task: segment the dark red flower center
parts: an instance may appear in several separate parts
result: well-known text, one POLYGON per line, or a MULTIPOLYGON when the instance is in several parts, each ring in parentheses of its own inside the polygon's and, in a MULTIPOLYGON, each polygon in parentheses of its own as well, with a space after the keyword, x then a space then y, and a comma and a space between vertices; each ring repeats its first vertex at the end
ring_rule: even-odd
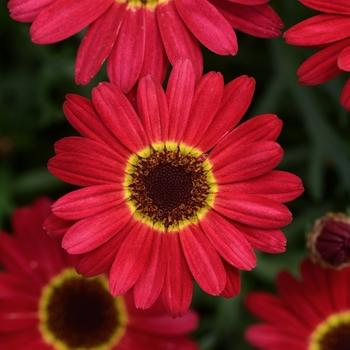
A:
POLYGON ((350 346, 350 323, 345 323, 347 324, 341 324, 334 328, 333 328, 323 336, 322 340, 319 342, 321 350, 349 350, 350 346))
POLYGON ((171 225, 176 225, 183 220, 188 219, 196 215, 198 211, 207 206, 206 201, 210 192, 211 187, 207 179, 207 172, 203 167, 202 162, 196 157, 189 155, 184 155, 179 151, 165 151, 155 151, 148 157, 139 159, 139 163, 135 167, 135 171, 131 174, 132 181, 129 187, 131 193, 130 198, 139 213, 143 216, 150 218, 154 223, 161 222, 166 229, 171 225))
POLYGON ((101 282, 101 278, 85 279, 75 273, 74 277, 63 278, 63 279, 49 287, 49 291, 47 295, 43 297, 43 306, 40 311, 44 314, 43 321, 44 338, 48 333, 49 336, 45 338, 54 339, 53 343, 61 343, 65 349, 88 349, 97 348, 103 345, 115 343, 123 330, 123 318, 125 318, 123 308, 118 307, 116 300, 108 291, 108 286, 101 282))

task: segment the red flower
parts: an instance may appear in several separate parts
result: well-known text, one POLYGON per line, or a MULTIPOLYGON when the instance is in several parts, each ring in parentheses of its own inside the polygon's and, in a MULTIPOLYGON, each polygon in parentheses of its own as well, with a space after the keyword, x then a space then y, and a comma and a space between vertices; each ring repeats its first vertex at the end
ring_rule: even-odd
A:
POLYGON ((85 279, 72 268, 74 261, 60 246, 59 240, 49 237, 42 228, 43 221, 49 215, 52 202, 46 198, 39 198, 30 206, 16 209, 13 218, 14 237, 4 232, 0 233, 0 261, 7 271, 0 272, 0 341, 2 350, 12 350, 16 349, 27 350, 96 349, 112 350, 137 349, 143 350, 154 349, 162 350, 170 348, 185 350, 199 349, 194 342, 185 336, 197 327, 197 316, 192 310, 181 319, 173 319, 166 312, 159 299, 153 307, 146 311, 136 309, 130 294, 115 298, 109 294, 107 278, 103 275, 90 279, 85 279))
POLYGON ((270 350, 344 350, 349 348, 350 334, 350 304, 349 293, 350 269, 346 267, 342 270, 324 269, 314 264, 307 258, 301 265, 301 281, 296 280, 292 275, 287 272, 280 273, 277 279, 277 286, 280 296, 276 296, 262 292, 254 292, 248 295, 246 302, 248 309, 259 318, 265 323, 250 326, 247 330, 245 336, 248 342, 259 349, 270 350))
POLYGON ((254 80, 245 76, 237 78, 224 87, 222 74, 211 72, 205 75, 195 84, 195 74, 189 60, 177 62, 173 70, 165 93, 157 80, 150 76, 141 79, 137 90, 138 116, 123 93, 112 84, 104 83, 93 89, 91 101, 76 95, 68 95, 64 110, 67 119, 84 137, 67 137, 55 144, 57 155, 49 161, 49 170, 61 180, 83 187, 62 197, 53 206, 54 216, 45 223, 46 228, 57 236, 57 228, 63 236, 63 246, 69 253, 81 255, 76 269, 85 276, 93 276, 110 269, 110 287, 113 295, 122 295, 134 285, 135 304, 142 308, 150 307, 161 292, 166 306, 173 316, 184 315, 191 302, 193 276, 204 291, 213 295, 235 296, 239 291, 239 269, 250 270, 257 263, 252 247, 271 253, 283 252, 285 248, 285 238, 279 228, 290 223, 292 219, 290 212, 281 202, 288 202, 304 192, 300 179, 289 173, 271 170, 282 160, 283 150, 275 141, 281 131, 282 123, 275 115, 262 115, 246 122, 232 131, 249 106, 255 86, 254 80), (78 222, 61 221, 56 218, 78 222))
MULTIPOLYGON (((295 45, 305 47, 316 47, 320 48, 318 52, 305 61, 299 68, 297 72, 300 84, 309 85, 314 85, 322 83, 332 79, 346 71, 350 72, 350 13, 349 2, 346 0, 300 0, 304 5, 323 13, 310 18, 299 23, 288 30, 283 34, 287 44, 295 45)), ((340 103, 346 110, 350 110, 350 80, 348 80, 343 89, 340 99, 340 103)))
POLYGON ((153 0, 139 1, 103 0, 10 0, 8 6, 12 19, 24 22, 33 22, 30 32, 33 43, 44 44, 57 42, 72 36, 88 26, 86 34, 78 51, 75 70, 75 79, 77 84, 87 84, 96 74, 104 61, 108 57, 107 68, 109 79, 125 93, 129 92, 139 78, 151 74, 161 81, 165 78, 168 61, 173 65, 179 58, 189 58, 195 65, 195 71, 198 78, 202 75, 203 65, 200 43, 219 55, 235 55, 238 48, 235 32, 233 28, 258 37, 269 38, 279 36, 282 23, 278 15, 266 4, 269 0, 163 0, 159 1, 153 0))

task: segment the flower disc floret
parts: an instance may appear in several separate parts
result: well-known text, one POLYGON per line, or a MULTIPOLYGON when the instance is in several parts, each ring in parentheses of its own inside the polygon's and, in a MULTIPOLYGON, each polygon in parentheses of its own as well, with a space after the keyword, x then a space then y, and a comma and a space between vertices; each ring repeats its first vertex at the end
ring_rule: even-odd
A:
POLYGON ((129 174, 126 177, 125 184, 128 202, 135 214, 143 218, 146 217, 152 224, 157 226, 160 230, 171 230, 178 229, 180 224, 183 225, 186 220, 192 221, 197 220, 197 214, 207 208, 213 201, 213 196, 216 188, 217 188, 211 171, 205 169, 203 162, 195 155, 197 151, 187 154, 182 154, 179 147, 174 150, 171 147, 169 151, 166 147, 161 150, 152 148, 149 157, 138 157, 136 163, 133 155, 131 163, 126 170, 129 174))

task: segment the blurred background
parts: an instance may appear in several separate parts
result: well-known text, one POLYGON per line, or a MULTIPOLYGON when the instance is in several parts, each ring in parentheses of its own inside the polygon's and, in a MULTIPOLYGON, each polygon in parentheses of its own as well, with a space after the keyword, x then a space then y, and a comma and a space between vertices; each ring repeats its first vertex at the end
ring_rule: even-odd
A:
MULTIPOLYGON (((237 298, 229 299, 209 296, 196 287, 192 305, 201 315, 200 327, 193 335, 203 350, 219 349, 252 350, 243 337, 245 328, 256 321, 245 309, 242 302, 247 294, 253 290, 275 291, 274 280, 279 270, 286 269, 296 274, 301 259, 306 256, 305 235, 316 219, 329 211, 350 213, 350 115, 338 104, 341 90, 347 78, 345 74, 327 83, 317 86, 300 86, 297 82, 296 69, 314 51, 285 45, 283 38, 269 39, 259 39, 237 32, 239 45, 238 55, 234 57, 220 57, 204 49, 205 72, 214 70, 222 72, 226 83, 243 74, 254 77, 257 83, 256 92, 245 119, 264 113, 275 113, 283 120, 284 126, 279 141, 285 151, 285 156, 278 168, 295 174, 302 178, 306 190, 302 196, 288 205, 294 217, 293 223, 283 229, 288 241, 286 253, 273 255, 256 252, 259 265, 252 271, 242 273, 242 292, 237 298)), ((54 155, 53 143, 63 137, 77 134, 63 116, 62 107, 66 93, 74 93, 91 98, 91 90, 98 82, 107 80, 105 68, 86 86, 75 86, 74 81, 74 59, 83 33, 57 44, 42 46, 32 44, 29 35, 29 24, 15 22, 9 16, 5 2, 0 3, 0 155, 0 229, 10 231, 11 214, 15 207, 30 204, 36 196, 47 195, 54 200, 74 188, 53 177, 46 168, 47 160, 54 155)), ((317 12, 304 7, 298 0, 271 0, 270 4, 281 17, 285 25, 284 30, 317 12)))

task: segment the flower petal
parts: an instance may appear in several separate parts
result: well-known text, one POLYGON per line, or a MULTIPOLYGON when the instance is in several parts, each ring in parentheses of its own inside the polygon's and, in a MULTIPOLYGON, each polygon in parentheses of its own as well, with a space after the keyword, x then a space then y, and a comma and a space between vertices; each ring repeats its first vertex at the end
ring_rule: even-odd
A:
POLYGON ((97 87, 92 90, 92 97, 94 106, 107 127, 109 128, 122 144, 135 154, 148 146, 148 141, 144 130, 140 120, 132 106, 124 94, 115 86, 109 83, 100 83, 97 87))
POLYGON ((138 85, 137 96, 137 102, 139 114, 150 143, 164 142, 168 136, 169 120, 168 106, 165 94, 163 89, 159 82, 149 75, 146 77, 141 79, 138 85))
POLYGON ((127 159, 130 155, 130 151, 126 149, 122 143, 118 139, 103 122, 97 113, 91 101, 83 97, 76 95, 69 95, 66 96, 66 100, 63 106, 63 110, 70 124, 84 137, 106 145, 114 150, 119 154, 125 156, 127 159))
POLYGON ((189 118, 183 139, 183 142, 187 145, 196 146, 206 132, 216 113, 219 107, 223 93, 224 85, 223 77, 220 73, 210 72, 202 77, 198 82, 195 88, 190 114, 191 117, 189 118))
POLYGON ((57 0, 35 0, 37 1, 29 0, 10 0, 7 5, 10 12, 10 16, 15 20, 21 22, 33 22, 40 12, 57 0))
POLYGON ((340 52, 337 63, 339 68, 345 71, 350 71, 350 38, 348 42, 347 40, 347 47, 340 52))
POLYGON ((283 36, 286 40, 286 43, 291 45, 306 46, 312 46, 330 43, 338 41, 347 38, 350 30, 350 22, 348 16, 344 16, 329 14, 320 14, 305 20, 295 25, 284 33, 283 36))
POLYGON ((219 154, 215 155, 213 160, 210 153, 208 159, 213 165, 212 170, 217 183, 220 184, 228 183, 245 180, 262 175, 272 169, 279 164, 283 156, 283 150, 277 143, 269 141, 261 141, 237 148, 228 147, 219 154))
POLYGON ((169 127, 167 140, 172 141, 180 142, 187 126, 194 92, 195 78, 192 63, 188 60, 179 60, 175 65, 170 75, 167 86, 166 93, 169 109, 169 127))
POLYGON ((30 34, 33 42, 39 44, 47 44, 57 42, 67 38, 77 33, 97 19, 100 16, 112 5, 113 0, 90 1, 82 0, 69 1, 63 0, 57 0, 43 10, 34 21, 30 29, 30 34))
POLYGON ((187 262, 191 272, 200 287, 206 292, 212 295, 219 295, 225 287, 226 281, 226 273, 220 258, 214 248, 198 226, 193 224, 189 224, 182 229, 179 234, 182 248, 187 262))
POLYGON ((182 250, 179 235, 177 232, 171 232, 165 235, 167 247, 168 257, 166 277, 162 291, 162 297, 165 307, 172 317, 182 317, 187 311, 191 302, 193 291, 192 275, 189 269, 182 250))
POLYGON ((231 298, 238 295, 240 293, 241 287, 241 283, 239 270, 222 259, 226 272, 226 285, 224 289, 220 295, 226 298, 231 298))
POLYGON ((63 236, 66 232, 75 222, 76 221, 66 220, 57 217, 56 215, 52 214, 45 221, 43 225, 44 229, 47 231, 48 235, 54 237, 59 238, 63 238, 63 236))
POLYGON ((309 58, 301 65, 297 71, 298 79, 298 83, 306 85, 313 85, 320 84, 334 78, 342 73, 342 70, 338 67, 337 63, 340 52, 346 47, 350 45, 350 39, 346 39, 337 43, 330 45, 314 54, 309 58))
POLYGON ((349 4, 348 0, 339 0, 335 1, 321 0, 300 0, 301 3, 310 8, 317 10, 321 12, 340 14, 346 15, 350 15, 350 11, 349 4))
POLYGON ((114 45, 113 46, 107 61, 107 70, 110 81, 118 87, 124 93, 128 93, 136 83, 140 75, 144 60, 145 46, 145 19, 143 6, 130 6, 130 3, 126 8, 122 22, 114 45))
POLYGON ((136 282, 133 289, 134 293, 135 304, 137 308, 147 309, 157 300, 163 286, 166 272, 167 262, 167 254, 164 233, 155 231, 153 235, 153 239, 152 244, 147 261, 145 262, 143 270, 140 276, 136 282))
POLYGON ((174 66, 179 59, 188 59, 193 63, 196 79, 201 77, 203 69, 203 59, 200 46, 198 41, 189 30, 183 22, 175 7, 174 1, 169 1, 167 2, 159 2, 156 10, 158 23, 161 35, 164 45, 166 53, 171 64, 174 66))
POLYGON ((342 90, 340 98, 340 102, 343 107, 348 111, 350 111, 350 79, 348 79, 342 90))
POLYGON ((203 45, 213 52, 222 55, 236 55, 238 48, 237 39, 234 31, 226 20, 210 2, 203 0, 174 0, 175 5, 182 19, 191 31, 203 45))
POLYGON ((291 222, 292 218, 291 214, 287 207, 280 203, 266 198, 254 195, 236 194, 235 196, 218 193, 215 196, 214 209, 221 214, 244 224, 251 226, 263 228, 277 228, 285 226, 291 222))
POLYGON ((79 255, 77 260, 76 267, 77 272, 81 274, 85 277, 91 277, 96 276, 102 273, 105 273, 110 270, 116 255, 119 250, 121 245, 130 231, 135 225, 137 221, 132 219, 126 223, 124 227, 120 230, 110 239, 98 247, 93 250, 79 255))
POLYGON ((63 181, 80 186, 90 186, 104 184, 112 182, 122 184, 124 179, 124 170, 114 166, 117 164, 110 159, 102 157, 99 158, 99 153, 94 154, 91 149, 91 154, 73 153, 66 153, 60 154, 50 159, 48 163, 48 168, 50 172, 63 181))
POLYGON ((225 184, 221 184, 219 187, 219 192, 224 192, 237 193, 256 194, 281 202, 288 202, 298 197, 304 190, 301 180, 296 176, 290 173, 282 171, 273 170, 261 176, 244 181, 225 184))
POLYGON ((151 226, 143 222, 138 222, 129 232, 129 233, 124 240, 119 250, 111 267, 109 275, 109 282, 111 294, 115 296, 121 295, 128 291, 135 283, 140 275, 148 258, 152 243, 154 234, 151 226))
POLYGON ((227 261, 231 265, 237 268, 245 270, 250 270, 256 266, 256 258, 253 250, 251 246, 240 230, 239 230, 225 218, 218 214, 214 210, 210 210, 206 214, 199 222, 202 229, 206 236, 223 259, 227 261))
POLYGON ((54 214, 61 218, 68 220, 77 220, 96 215, 115 207, 125 200, 125 191, 114 184, 107 184, 105 185, 92 186, 80 189, 71 192, 62 197, 53 204, 52 209, 54 214))
POLYGON ((283 233, 280 229, 266 229, 254 227, 249 225, 245 225, 235 221, 232 224, 242 233, 253 248, 264 252, 273 254, 285 252, 286 248, 286 244, 287 240, 283 233))
POLYGON ((163 82, 166 76, 168 64, 168 59, 164 48, 163 41, 161 37, 158 23, 157 18, 157 10, 155 10, 146 6, 145 9, 145 29, 146 27, 145 50, 144 59, 142 69, 140 75, 141 78, 149 74, 153 76, 155 79, 161 83, 163 82))
POLYGON ((246 76, 240 76, 229 83, 225 86, 223 95, 218 112, 217 112, 208 129, 208 132, 203 137, 197 146, 197 147, 205 152, 213 148, 218 141, 229 131, 234 128, 247 110, 253 96, 255 85, 255 80, 246 76))
POLYGON ((216 154, 219 154, 225 151, 228 146, 232 149, 251 143, 261 141, 275 141, 279 135, 282 129, 282 120, 275 115, 271 114, 265 114, 254 117, 243 123, 234 129, 227 135, 223 138, 220 141, 211 152, 211 159, 214 159, 216 154))
POLYGON ((117 207, 106 211, 96 216, 86 218, 79 221, 69 228, 62 241, 62 247, 67 250, 71 254, 80 254, 88 252, 100 246, 109 240, 121 230, 122 230, 129 220, 132 214, 128 206, 124 202, 117 207))
POLYGON ((218 10, 226 19, 232 27, 247 34, 262 38, 273 38, 281 35, 281 28, 283 28, 283 22, 276 12, 269 6, 265 4, 251 6, 246 4, 237 3, 237 1, 230 1, 210 0, 210 2, 216 6, 218 10))
POLYGON ((116 39, 125 11, 126 3, 122 3, 115 1, 109 9, 90 25, 80 45, 77 55, 75 66, 75 80, 76 84, 87 85, 96 74, 109 54, 116 39))

